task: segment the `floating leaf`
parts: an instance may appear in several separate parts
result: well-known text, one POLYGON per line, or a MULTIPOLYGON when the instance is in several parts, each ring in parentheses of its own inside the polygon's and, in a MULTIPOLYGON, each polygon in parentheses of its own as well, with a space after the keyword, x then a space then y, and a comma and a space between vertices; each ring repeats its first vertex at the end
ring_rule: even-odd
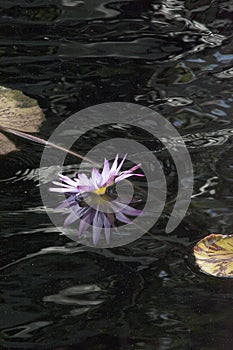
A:
POLYGON ((194 254, 196 262, 202 271, 208 274, 219 277, 229 277, 233 278, 233 235, 210 234, 212 235, 207 236, 201 240, 195 245, 194 250, 194 254))
MULTIPOLYGON (((28 132, 38 132, 41 125, 44 119, 44 115, 39 106, 37 101, 25 95, 20 91, 7 88, 0 86, 0 126, 4 128, 13 128, 17 130, 28 132)), ((5 154, 17 149, 13 142, 0 132, 0 154, 5 154)))

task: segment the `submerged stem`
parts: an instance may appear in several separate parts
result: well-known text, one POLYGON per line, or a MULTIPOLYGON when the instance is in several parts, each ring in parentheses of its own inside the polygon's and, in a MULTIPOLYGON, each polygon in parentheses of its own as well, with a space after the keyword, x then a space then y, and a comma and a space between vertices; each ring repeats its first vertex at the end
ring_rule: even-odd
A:
POLYGON ((0 126, 0 130, 2 130, 4 131, 23 138, 46 146, 52 147, 57 149, 74 156, 80 159, 88 162, 95 166, 99 166, 100 165, 96 163, 90 159, 81 155, 80 154, 67 149, 63 147, 36 136, 30 135, 21 131, 15 130, 16 129, 7 128, 0 126))

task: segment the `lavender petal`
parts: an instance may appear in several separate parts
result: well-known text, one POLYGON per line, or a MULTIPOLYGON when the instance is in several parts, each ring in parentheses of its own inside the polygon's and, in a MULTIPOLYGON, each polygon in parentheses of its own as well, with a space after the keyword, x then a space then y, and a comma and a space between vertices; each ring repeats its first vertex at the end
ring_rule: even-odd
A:
POLYGON ((119 154, 117 154, 110 170, 110 174, 114 174, 116 171, 118 162, 119 154))
POLYGON ((142 212, 142 210, 139 210, 129 206, 126 206, 122 211, 123 214, 131 216, 137 216, 141 214, 142 212))
POLYGON ((60 180, 64 182, 73 187, 77 185, 76 184, 75 181, 64 175, 60 174, 59 175, 60 180))
POLYGON ((112 201, 111 205, 113 209, 116 212, 121 212, 127 215, 133 216, 137 216, 141 214, 143 212, 140 210, 138 210, 134 208, 119 202, 115 202, 117 201, 113 202, 112 201))
POLYGON ((88 185, 90 186, 84 185, 79 186, 77 187, 78 191, 78 192, 82 193, 83 192, 90 192, 96 189, 94 185, 88 185))
POLYGON ((125 223, 130 224, 133 222, 128 218, 121 212, 117 212, 115 215, 118 220, 125 223))
POLYGON ((68 208, 74 204, 78 205, 77 204, 76 200, 75 202, 75 197, 76 196, 72 195, 60 203, 60 205, 58 205, 56 209, 59 209, 68 208))
POLYGON ((82 208, 78 206, 79 207, 72 210, 72 211, 65 220, 64 222, 64 226, 70 225, 71 224, 77 220, 84 215, 85 215, 85 211, 89 210, 91 208, 82 208))
POLYGON ((88 179, 87 175, 83 173, 79 173, 78 176, 79 180, 80 180, 82 185, 88 185, 86 186, 90 185, 90 179, 88 179))
POLYGON ((50 193, 51 192, 64 193, 77 193, 80 191, 76 188, 49 188, 50 193))
POLYGON ((123 165, 124 162, 127 156, 127 155, 126 153, 122 160, 118 167, 117 166, 116 173, 119 173, 120 170, 123 165))
POLYGON ((109 177, 110 168, 109 163, 109 161, 105 159, 104 164, 103 170, 101 175, 102 177, 102 183, 101 185, 105 184, 109 177))
POLYGON ((81 237, 83 234, 87 229, 90 226, 91 222, 91 214, 89 214, 84 218, 86 219, 81 219, 80 222, 78 232, 78 237, 81 237))
POLYGON ((102 219, 100 214, 97 210, 96 213, 93 219, 93 224, 92 222, 93 228, 93 244, 96 245, 97 245, 100 238, 100 234, 103 226, 103 219, 102 219))
POLYGON ((77 212, 72 211, 67 217, 64 222, 64 226, 70 225, 71 224, 80 218, 80 217, 77 212))
POLYGON ((98 170, 95 168, 93 168, 92 171, 92 181, 96 188, 99 188, 101 186, 102 182, 102 177, 98 170))
POLYGON ((77 186, 73 186, 66 184, 55 181, 51 182, 55 185, 60 186, 67 188, 73 188, 77 186))
POLYGON ((128 172, 132 172, 136 170, 141 167, 141 163, 138 164, 134 166, 128 170, 126 171, 128 172))
POLYGON ((110 236, 111 230, 110 232, 111 224, 107 218, 105 214, 103 217, 104 230, 105 234, 105 239, 107 244, 110 244, 110 236))

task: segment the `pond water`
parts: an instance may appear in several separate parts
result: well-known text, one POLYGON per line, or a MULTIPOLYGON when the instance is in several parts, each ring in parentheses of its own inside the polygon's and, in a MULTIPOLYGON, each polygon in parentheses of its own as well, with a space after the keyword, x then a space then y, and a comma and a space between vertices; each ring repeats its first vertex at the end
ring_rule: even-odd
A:
MULTIPOLYGON (((233 232, 233 154, 232 150, 233 118, 233 91, 232 87, 233 67, 233 7, 231 1, 209 0, 106 1, 100 0, 3 0, 1 13, 2 53, 1 65, 2 85, 22 91, 38 101, 46 117, 39 135, 47 138, 60 123, 75 112, 90 106, 106 102, 131 102, 149 107, 165 116, 184 137, 194 165, 194 192, 191 204, 186 216, 178 228, 168 235, 164 233, 168 215, 165 211, 156 225, 140 239, 126 246, 112 249, 95 249, 77 245, 59 232, 50 221, 43 207, 38 184, 38 169, 43 148, 39 145, 17 140, 20 150, 1 158, 1 175, 2 224, 1 245, 2 251, 1 288, 3 293, 1 349, 42 349, 63 350, 84 349, 121 350, 125 349, 144 350, 194 349, 205 350, 232 350, 233 298, 232 281, 210 277, 199 272, 192 261, 191 250, 198 239, 213 232, 226 234, 233 232)), ((104 127, 87 134, 77 148, 84 153, 93 142, 97 143, 112 133, 119 135, 119 130, 104 127)), ((154 140, 132 128, 121 127, 120 136, 139 139, 155 154, 161 146, 154 140)), ((159 156, 170 182, 168 195, 175 196, 177 188, 173 161, 165 154, 159 156)), ((66 163, 74 169, 76 160, 70 156, 66 163)))

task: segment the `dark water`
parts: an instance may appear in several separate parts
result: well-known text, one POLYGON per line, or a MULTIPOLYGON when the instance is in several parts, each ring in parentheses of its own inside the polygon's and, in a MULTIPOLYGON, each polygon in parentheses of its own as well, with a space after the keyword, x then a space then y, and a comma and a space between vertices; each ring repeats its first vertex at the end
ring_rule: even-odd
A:
MULTIPOLYGON (((1 13, 2 53, 1 65, 2 85, 21 90, 38 101, 46 116, 40 135, 47 138, 60 123, 73 113, 86 107, 105 102, 121 101, 137 103, 158 111, 170 121, 184 137, 192 158, 195 174, 194 195, 188 213, 180 226, 170 234, 163 234, 168 215, 166 211, 149 234, 129 245, 109 250, 99 250, 78 246, 60 234, 50 222, 43 208, 38 187, 38 170, 42 147, 19 141, 22 150, 1 160, 3 166, 1 171, 2 226, 1 242, 2 252, 2 349, 102 349, 166 350, 170 349, 233 350, 233 302, 232 281, 213 278, 200 273, 194 266, 190 251, 195 241, 210 233, 231 233, 233 229, 233 155, 232 151, 233 113, 232 79, 233 75, 233 1, 187 0, 141 1, 11 0, 3 1, 1 13)), ((176 194, 175 178, 171 160, 161 155, 170 185, 170 196, 176 194)), ((90 133, 79 147, 83 151, 93 142, 94 136, 97 143, 106 136, 107 131, 103 128, 94 133, 90 133)), ((136 137, 152 150, 159 150, 156 141, 136 133, 136 137)), ((122 130, 123 137, 135 137, 135 132, 126 128, 122 130)), ((75 160, 70 158, 67 163, 74 164, 75 160)))

